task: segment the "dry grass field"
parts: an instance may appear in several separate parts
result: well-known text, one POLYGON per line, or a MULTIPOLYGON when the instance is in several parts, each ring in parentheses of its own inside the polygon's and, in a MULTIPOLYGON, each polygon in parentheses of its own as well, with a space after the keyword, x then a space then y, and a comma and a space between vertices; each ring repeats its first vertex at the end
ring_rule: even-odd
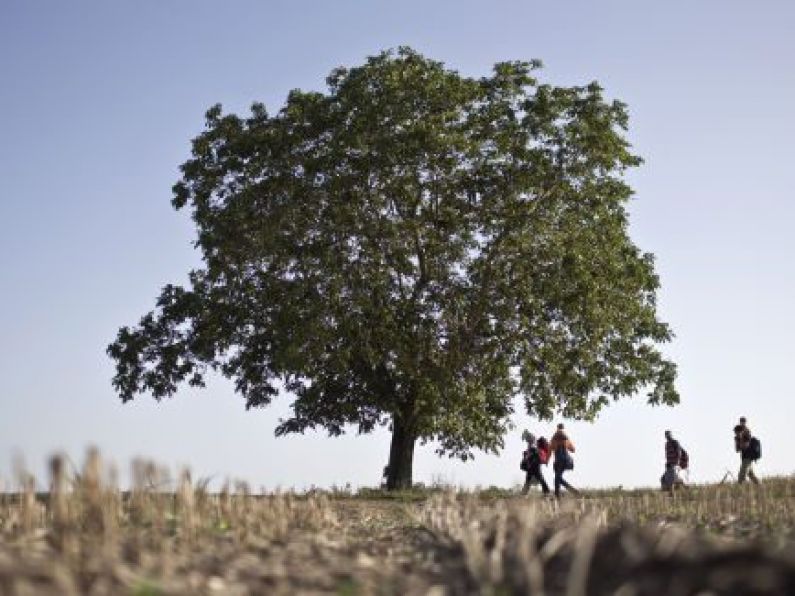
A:
POLYGON ((212 494, 185 472, 173 483, 167 472, 152 463, 133 463, 133 489, 120 492, 97 452, 91 451, 80 474, 68 473, 63 458, 52 459, 49 492, 35 493, 33 480, 21 471, 17 487, 0 495, 0 594, 164 594, 427 594, 435 596, 465 594, 619 594, 795 594, 795 478, 767 479, 761 487, 726 485, 694 487, 671 496, 652 491, 595 491, 559 501, 494 489, 469 494, 438 489, 388 494, 376 490, 270 494, 254 494, 245 483, 233 483, 212 494))

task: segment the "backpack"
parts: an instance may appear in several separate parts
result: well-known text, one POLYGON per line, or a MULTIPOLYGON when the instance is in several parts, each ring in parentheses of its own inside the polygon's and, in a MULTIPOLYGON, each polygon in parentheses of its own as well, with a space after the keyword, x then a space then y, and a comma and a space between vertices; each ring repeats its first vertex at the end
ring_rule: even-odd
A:
POLYGON ((688 469, 689 465, 689 456, 687 452, 684 448, 680 446, 680 452, 678 466, 683 470, 688 469))
POLYGON ((749 454, 751 459, 755 461, 761 459, 761 443, 759 439, 755 437, 751 437, 748 447, 749 454))
POLYGON ((574 461, 565 444, 565 443, 556 449, 555 456, 555 468, 561 470, 574 470, 574 461))
POLYGON ((541 464, 546 465, 548 464, 550 455, 549 444, 547 440, 543 437, 540 437, 537 442, 537 447, 539 454, 539 459, 541 464))

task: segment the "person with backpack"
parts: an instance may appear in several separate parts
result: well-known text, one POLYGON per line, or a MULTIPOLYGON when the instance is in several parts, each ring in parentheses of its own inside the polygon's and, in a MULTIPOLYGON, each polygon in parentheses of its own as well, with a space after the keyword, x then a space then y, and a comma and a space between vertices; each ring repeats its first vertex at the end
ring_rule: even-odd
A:
POLYGON ((754 463, 761 458, 761 443, 758 438, 754 437, 746 425, 739 424, 734 427, 735 450, 740 452, 741 458, 741 466, 738 475, 738 483, 742 485, 748 477, 754 484, 758 485, 759 481, 754 472, 754 463))
POLYGON ((661 487, 663 491, 673 492, 676 487, 684 487, 684 481, 681 475, 681 471, 688 468, 689 464, 689 457, 687 453, 673 436, 671 430, 666 430, 664 435, 666 440, 664 448, 665 454, 665 471, 661 478, 661 487))
POLYGON ((535 436, 525 430, 522 437, 527 443, 527 448, 523 453, 522 461, 520 467, 526 474, 525 483, 521 493, 525 495, 529 492, 530 486, 535 482, 539 482, 543 494, 546 495, 550 493, 549 487, 545 480, 540 466, 548 462, 548 452, 545 454, 539 447, 539 442, 543 445, 542 441, 543 437, 536 442, 535 436))
POLYGON ((553 466, 554 476, 554 489, 556 497, 560 497, 561 486, 565 487, 568 491, 576 495, 580 492, 569 484, 563 477, 564 472, 574 469, 574 462, 571 455, 575 450, 575 446, 565 432, 564 425, 560 423, 549 444, 550 452, 554 454, 554 462, 553 466))

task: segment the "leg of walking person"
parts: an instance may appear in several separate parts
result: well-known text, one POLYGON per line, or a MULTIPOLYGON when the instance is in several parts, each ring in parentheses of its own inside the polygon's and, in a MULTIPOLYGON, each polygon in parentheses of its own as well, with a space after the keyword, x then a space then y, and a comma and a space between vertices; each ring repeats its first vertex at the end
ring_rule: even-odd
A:
POLYGON ((522 494, 524 495, 528 494, 532 481, 532 477, 530 472, 528 471, 526 474, 525 482, 522 490, 522 494))
POLYGON ((560 497, 560 488, 563 481, 562 476, 563 470, 554 469, 554 493, 556 497, 560 497))
POLYGON ((563 478, 563 472, 561 472, 560 477, 560 484, 565 487, 568 491, 574 494, 578 494, 580 492, 575 488, 563 478))
POLYGON ((741 484, 745 482, 749 469, 753 460, 743 459, 741 465, 738 475, 738 483, 741 484))
POLYGON ((759 485, 759 480, 756 475, 754 471, 753 460, 751 460, 751 462, 748 468, 747 473, 748 478, 756 485, 759 485))
POLYGON ((550 493, 549 487, 546 481, 540 468, 539 467, 536 477, 540 484, 542 489, 542 493, 546 495, 550 493))
POLYGON ((536 470, 532 470, 527 472, 527 477, 523 491, 523 494, 527 494, 531 485, 537 481, 540 485, 543 493, 546 494, 550 493, 549 487, 546 482, 542 474, 540 469, 536 470))
POLYGON ((660 480, 661 482, 661 488, 663 491, 672 492, 675 479, 673 467, 667 465, 663 475, 660 480))

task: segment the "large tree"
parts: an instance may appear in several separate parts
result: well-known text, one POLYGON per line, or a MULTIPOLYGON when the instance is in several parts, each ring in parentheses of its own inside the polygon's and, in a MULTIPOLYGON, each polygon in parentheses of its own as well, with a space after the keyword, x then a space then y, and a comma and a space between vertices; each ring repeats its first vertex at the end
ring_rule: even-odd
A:
POLYGON ((276 435, 320 427, 337 436, 353 426, 362 434, 387 425, 392 435, 387 480, 390 489, 410 486, 416 441, 437 441, 439 453, 468 459, 474 449, 497 451, 503 444, 515 397, 520 395, 530 416, 593 419, 608 401, 647 391, 650 404, 676 404, 675 367, 656 348, 672 334, 656 316, 655 293, 659 285, 650 254, 641 252, 629 238, 627 204, 633 192, 623 179, 626 169, 640 164, 623 135, 628 123, 625 104, 606 101, 599 85, 561 87, 538 83, 538 62, 499 62, 490 77, 468 78, 408 48, 369 58, 363 66, 331 72, 326 93, 291 91, 281 111, 271 117, 262 104, 253 104, 250 116, 225 115, 217 105, 206 113, 206 130, 193 140, 192 157, 181 166, 182 178, 174 187, 173 207, 190 209, 205 267, 191 272, 188 286, 166 285, 154 309, 133 328, 123 327, 107 350, 117 366, 113 384, 124 402, 148 391, 157 399, 173 395, 182 382, 201 387, 209 369, 231 378, 249 407, 266 406, 279 392, 293 396, 292 416, 278 424, 276 435))

